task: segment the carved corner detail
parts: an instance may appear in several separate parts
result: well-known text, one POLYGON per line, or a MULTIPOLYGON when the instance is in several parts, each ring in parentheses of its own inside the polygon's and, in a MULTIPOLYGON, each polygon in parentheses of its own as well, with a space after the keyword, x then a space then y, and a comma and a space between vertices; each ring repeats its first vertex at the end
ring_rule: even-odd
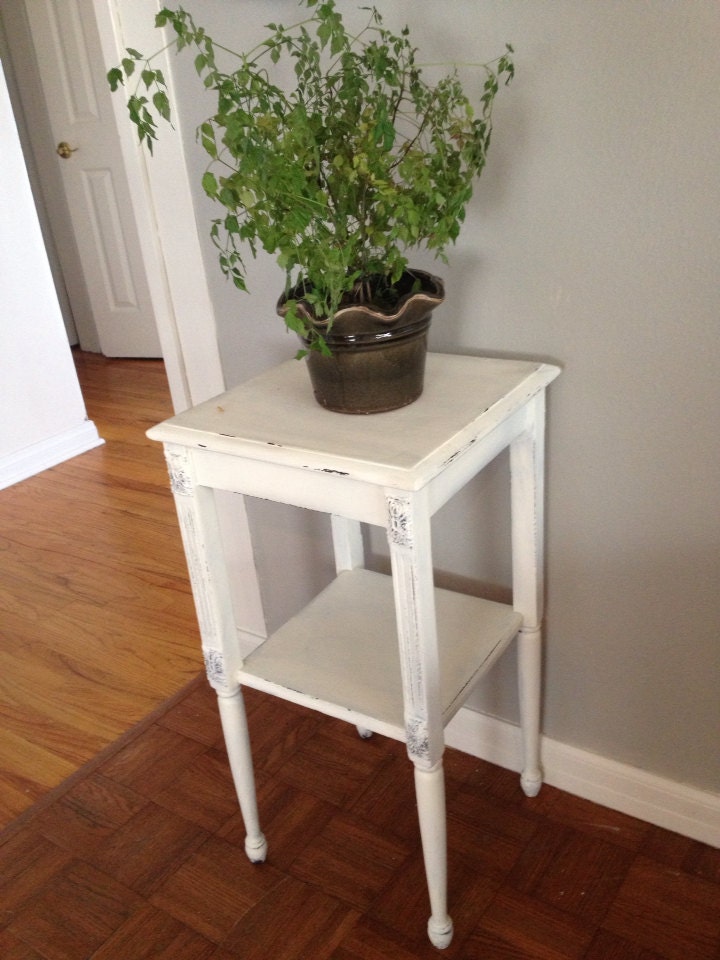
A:
POLYGON ((426 721, 420 718, 412 718, 407 722, 406 729, 406 742, 408 755, 413 762, 428 763, 430 754, 429 741, 429 734, 426 721))
POLYGON ((205 649, 203 653, 207 678, 211 686, 215 688, 226 686, 227 678, 225 670, 224 658, 221 651, 213 649, 205 649))
POLYGON ((411 547, 413 543, 413 531, 412 520, 409 509, 410 503, 408 499, 404 498, 389 497, 387 501, 388 511, 388 536, 391 542, 398 546, 411 547))
POLYGON ((193 482, 188 467, 187 455, 170 452, 166 452, 166 459, 170 480, 171 489, 174 495, 193 496, 193 482))

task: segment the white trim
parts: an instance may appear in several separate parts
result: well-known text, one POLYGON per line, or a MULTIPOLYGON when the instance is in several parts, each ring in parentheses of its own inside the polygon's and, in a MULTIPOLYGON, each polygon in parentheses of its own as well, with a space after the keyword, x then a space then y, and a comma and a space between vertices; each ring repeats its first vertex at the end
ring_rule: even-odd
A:
POLYGON ((60 434, 32 445, 0 459, 0 490, 7 487, 98 446, 104 443, 92 421, 87 420, 79 426, 70 429, 60 434))
MULTIPOLYGON (((225 390, 216 331, 214 311, 208 287, 195 218, 192 195, 182 139, 178 130, 166 129, 152 159, 138 143, 136 132, 128 120, 124 98, 119 94, 112 99, 120 148, 124 159, 154 311, 174 407, 176 413, 225 390)), ((92 0, 105 60, 109 66, 117 63, 128 45, 152 51, 162 45, 162 35, 154 28, 154 11, 160 5, 154 0, 92 0)), ((164 54, 160 60, 173 100, 171 60, 164 54)))
MULTIPOLYGON (((570 793, 715 847, 720 847, 720 795, 704 791, 672 781, 631 766, 543 737, 541 748, 545 782, 570 793)), ((446 741, 448 745, 505 768, 519 772, 522 753, 519 728, 508 722, 465 708, 458 713, 446 730, 446 741)))

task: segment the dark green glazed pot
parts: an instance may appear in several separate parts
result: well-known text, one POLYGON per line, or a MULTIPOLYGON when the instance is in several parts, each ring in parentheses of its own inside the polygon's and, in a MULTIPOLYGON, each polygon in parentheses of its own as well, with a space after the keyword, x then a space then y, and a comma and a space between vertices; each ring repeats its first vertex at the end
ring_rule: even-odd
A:
MULTIPOLYGON (((423 271, 413 270, 407 272, 403 279, 409 292, 401 296, 392 313, 383 312, 364 304, 350 305, 341 309, 336 313, 329 330, 327 321, 314 324, 324 336, 333 356, 327 357, 314 350, 310 351, 306 359, 315 399, 328 410, 349 414, 365 414, 387 412, 410 404, 420 396, 423 389, 428 330, 434 308, 444 301, 444 288, 441 279, 423 271), (420 288, 414 292, 415 281, 420 281, 420 288)), ((283 314, 284 296, 278 304, 278 313, 283 314)), ((312 319, 308 308, 305 315, 312 319)))

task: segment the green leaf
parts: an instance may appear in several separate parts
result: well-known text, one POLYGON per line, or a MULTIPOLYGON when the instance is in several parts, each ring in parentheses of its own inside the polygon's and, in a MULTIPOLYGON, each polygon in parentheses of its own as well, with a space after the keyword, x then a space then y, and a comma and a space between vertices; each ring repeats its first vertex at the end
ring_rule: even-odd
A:
POLYGON ((217 159, 218 153, 214 129, 210 121, 205 121, 199 128, 201 142, 204 149, 213 159, 217 159))
POLYGON ((153 105, 163 119, 169 122, 170 120, 170 107, 168 97, 164 91, 158 91, 153 96, 153 105))
POLYGON ((111 91, 114 92, 118 89, 118 86, 124 84, 124 73, 118 68, 116 67, 109 70, 107 74, 107 78, 111 91))
POLYGON ((217 197, 218 191, 218 184, 215 175, 210 171, 206 171, 203 176, 201 181, 203 189, 208 196, 213 198, 217 197))

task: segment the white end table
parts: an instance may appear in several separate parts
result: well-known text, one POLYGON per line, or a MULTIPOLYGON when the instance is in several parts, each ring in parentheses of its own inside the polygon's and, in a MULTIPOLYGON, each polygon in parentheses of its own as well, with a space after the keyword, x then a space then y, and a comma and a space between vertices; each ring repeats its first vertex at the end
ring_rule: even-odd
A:
POLYGON ((515 637, 518 643, 520 704, 524 757, 521 782, 526 795, 536 795, 542 783, 539 749, 543 523, 543 453, 545 388, 560 372, 557 367, 534 362, 429 354, 424 395, 409 407, 383 414, 355 416, 327 412, 313 400, 304 364, 293 360, 151 429, 148 435, 164 445, 196 603, 208 678, 217 693, 229 759, 245 824, 247 854, 252 861, 265 860, 267 845, 259 825, 251 755, 241 688, 243 684, 353 723, 364 736, 374 731, 405 742, 413 768, 431 911, 427 929, 432 943, 441 949, 450 943, 453 925, 447 911, 446 825, 443 763, 444 727, 463 704, 474 685, 515 637), (219 489, 330 513, 338 577, 303 610, 242 659, 213 493, 219 489), (431 516, 506 447, 510 447, 513 571, 513 606, 487 601, 434 588, 430 527, 431 516), (386 528, 393 576, 364 569, 361 522, 386 528))

